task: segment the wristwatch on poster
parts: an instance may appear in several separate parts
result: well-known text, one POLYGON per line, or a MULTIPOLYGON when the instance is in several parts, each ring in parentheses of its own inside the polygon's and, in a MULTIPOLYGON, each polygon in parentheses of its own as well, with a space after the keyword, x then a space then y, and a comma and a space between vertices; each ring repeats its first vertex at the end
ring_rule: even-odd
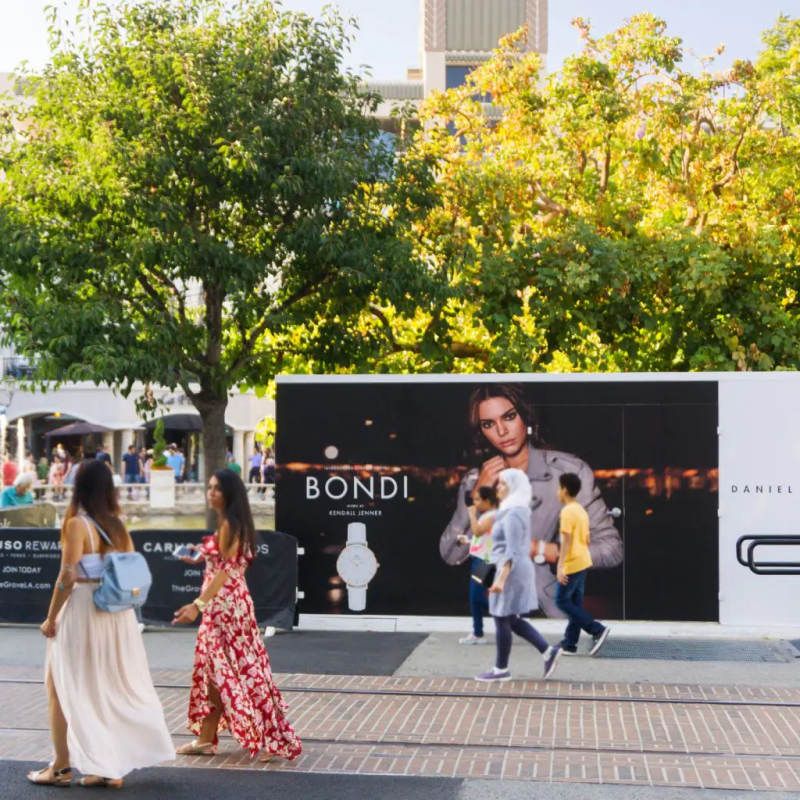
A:
POLYGON ((546 542, 543 540, 535 540, 536 552, 533 558, 534 563, 540 565, 546 563, 546 542))
POLYGON ((365 524, 356 522, 348 524, 348 536, 346 546, 339 556, 337 563, 337 572, 347 585, 349 609, 353 611, 364 611, 366 607, 367 587, 379 568, 375 555, 367 545, 366 528, 365 524))

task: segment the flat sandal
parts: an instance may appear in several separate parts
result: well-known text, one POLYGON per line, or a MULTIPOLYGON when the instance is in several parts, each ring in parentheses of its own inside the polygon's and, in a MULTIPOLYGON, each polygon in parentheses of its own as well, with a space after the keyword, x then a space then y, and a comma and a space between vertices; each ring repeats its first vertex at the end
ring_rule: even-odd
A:
POLYGON ((67 787, 71 786, 72 780, 72 768, 68 767, 56 771, 51 764, 40 770, 29 772, 26 779, 31 783, 38 785, 46 785, 62 787, 67 787), (51 771, 51 776, 50 780, 44 779, 44 775, 47 771, 51 771))
POLYGON ((184 745, 176 749, 176 753, 179 755, 189 755, 212 756, 217 754, 218 750, 218 746, 214 743, 198 744, 198 740, 195 739, 191 742, 184 745))

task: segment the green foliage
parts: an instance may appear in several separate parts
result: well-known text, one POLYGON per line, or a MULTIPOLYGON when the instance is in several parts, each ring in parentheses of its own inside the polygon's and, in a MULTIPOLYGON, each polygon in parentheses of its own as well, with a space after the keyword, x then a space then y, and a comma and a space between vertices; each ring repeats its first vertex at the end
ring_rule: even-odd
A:
POLYGON ((416 256, 407 228, 419 186, 402 178, 414 169, 402 164, 397 188, 384 180, 392 172, 394 153, 378 144, 378 125, 370 115, 378 103, 359 77, 341 68, 350 40, 350 26, 332 9, 318 19, 285 11, 268 0, 130 0, 99 6, 84 1, 76 34, 52 10, 52 59, 40 76, 20 75, 32 103, 6 109, 7 119, 18 118, 20 133, 7 130, 0 149, 0 278, 3 290, 0 324, 17 351, 37 358, 37 381, 86 380, 118 386, 128 394, 138 381, 146 386, 140 404, 153 409, 150 384, 183 388, 204 419, 204 453, 211 469, 224 465, 224 409, 233 386, 266 386, 291 358, 310 359, 333 369, 357 361, 362 343, 349 332, 370 304, 385 304, 411 315, 437 291, 437 279, 416 256))
POLYGON ((413 234, 416 251, 449 278, 452 293, 434 313, 420 312, 412 319, 382 308, 383 323, 364 316, 363 326, 388 330, 394 352, 374 355, 373 369, 394 371, 671 370, 795 369, 800 367, 800 319, 797 294, 800 275, 800 126, 800 21, 783 17, 764 36, 765 47, 756 63, 738 61, 727 71, 714 71, 713 57, 703 58, 700 71, 684 69, 684 47, 653 14, 641 14, 610 35, 595 39, 587 22, 575 20, 585 48, 545 80, 537 55, 524 52, 525 30, 504 39, 492 60, 475 70, 465 86, 431 97, 421 110, 427 130, 404 154, 406 161, 436 164, 435 202, 420 207, 413 234), (497 104, 491 112, 475 98, 489 93, 497 104))
POLYGON ((167 466, 167 457, 165 454, 167 447, 163 418, 159 418, 156 423, 154 434, 154 440, 153 451, 154 455, 153 468, 163 468, 167 466))

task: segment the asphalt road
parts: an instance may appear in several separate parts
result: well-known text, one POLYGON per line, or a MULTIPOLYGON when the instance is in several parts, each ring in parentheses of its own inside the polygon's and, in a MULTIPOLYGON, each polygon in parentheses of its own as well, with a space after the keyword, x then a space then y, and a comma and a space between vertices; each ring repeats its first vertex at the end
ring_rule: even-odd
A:
MULTIPOLYGON (((127 780, 122 797, 126 800, 227 800, 268 800, 281 797, 296 797, 308 800, 451 800, 592 800, 742 800, 744 793, 696 790, 658 789, 642 787, 603 786, 506 781, 467 781, 448 779, 330 775, 281 772, 254 772, 235 770, 156 768, 132 774, 127 780)), ((42 765, 20 762, 0 761, 0 800, 38 800, 47 795, 47 789, 30 785, 24 778, 28 770, 42 765)), ((73 786, 68 800, 97 796, 98 792, 73 786)), ((788 793, 763 793, 764 800, 797 800, 797 795, 788 793)))

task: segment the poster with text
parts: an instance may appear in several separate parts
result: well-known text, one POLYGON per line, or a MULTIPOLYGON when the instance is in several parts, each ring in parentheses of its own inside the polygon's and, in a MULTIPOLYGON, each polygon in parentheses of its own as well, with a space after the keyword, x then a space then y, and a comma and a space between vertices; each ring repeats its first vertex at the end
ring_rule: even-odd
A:
POLYGON ((467 616, 471 533, 468 507, 477 487, 494 485, 500 469, 513 466, 526 472, 533 488, 530 518, 531 555, 545 555, 535 568, 540 616, 561 617, 554 600, 559 539, 559 476, 575 472, 583 484, 578 498, 589 514, 593 567, 588 577, 585 605, 598 619, 709 620, 718 619, 718 387, 716 381, 576 380, 537 380, 535 376, 404 376, 400 378, 292 378, 279 380, 277 392, 277 442, 276 528, 297 537, 304 552, 299 561, 300 614, 467 616))

